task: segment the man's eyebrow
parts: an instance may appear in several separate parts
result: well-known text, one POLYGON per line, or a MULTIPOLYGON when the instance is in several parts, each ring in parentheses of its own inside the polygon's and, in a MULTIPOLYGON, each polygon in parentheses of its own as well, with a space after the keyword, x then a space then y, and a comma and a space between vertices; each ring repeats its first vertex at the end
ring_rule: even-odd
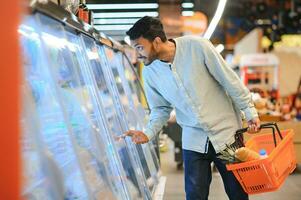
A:
POLYGON ((136 47, 140 45, 141 44, 137 44, 137 43, 133 46, 136 47))

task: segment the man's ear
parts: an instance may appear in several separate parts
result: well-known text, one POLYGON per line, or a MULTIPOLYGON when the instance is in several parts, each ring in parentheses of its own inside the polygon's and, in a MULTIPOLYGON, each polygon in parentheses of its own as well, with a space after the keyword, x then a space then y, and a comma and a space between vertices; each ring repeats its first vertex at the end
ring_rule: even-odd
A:
POLYGON ((153 41, 154 48, 157 50, 160 46, 162 43, 162 41, 160 37, 156 37, 153 41))

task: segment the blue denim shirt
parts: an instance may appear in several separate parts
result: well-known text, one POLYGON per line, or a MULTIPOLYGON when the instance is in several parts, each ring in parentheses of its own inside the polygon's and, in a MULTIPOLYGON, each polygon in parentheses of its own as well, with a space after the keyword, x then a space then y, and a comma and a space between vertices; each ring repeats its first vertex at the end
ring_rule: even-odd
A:
POLYGON ((149 121, 144 131, 150 139, 161 129, 168 119, 171 111, 174 106, 177 117, 177 122, 182 126, 183 130, 182 139, 183 149, 201 152, 206 152, 207 136, 217 152, 223 150, 227 144, 233 143, 235 131, 241 127, 241 111, 243 111, 248 121, 258 116, 249 92, 232 69, 228 67, 219 53, 217 53, 213 45, 207 40, 200 37, 190 36, 175 38, 176 48, 175 56, 172 65, 157 60, 143 69, 144 86, 147 98, 151 111, 149 121))

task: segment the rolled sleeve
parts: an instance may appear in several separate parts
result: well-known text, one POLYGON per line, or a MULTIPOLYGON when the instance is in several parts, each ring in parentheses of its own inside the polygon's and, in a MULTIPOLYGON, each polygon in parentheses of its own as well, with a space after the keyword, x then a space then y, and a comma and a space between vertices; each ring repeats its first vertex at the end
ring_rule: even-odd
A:
POLYGON ((258 115, 256 108, 253 106, 249 106, 251 107, 248 107, 242 110, 244 113, 247 121, 249 121, 259 116, 258 115))

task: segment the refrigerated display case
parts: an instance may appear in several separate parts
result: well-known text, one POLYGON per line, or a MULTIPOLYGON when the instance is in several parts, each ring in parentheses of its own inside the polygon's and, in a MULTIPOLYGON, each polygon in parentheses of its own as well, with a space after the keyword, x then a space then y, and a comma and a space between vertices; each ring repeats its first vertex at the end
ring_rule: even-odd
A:
POLYGON ((40 199, 50 200, 63 199, 63 187, 61 184, 61 177, 56 166, 51 164, 51 158, 49 158, 43 148, 42 142, 39 136, 40 133, 38 120, 35 115, 33 103, 33 98, 28 90, 28 87, 24 86, 22 89, 21 96, 22 101, 21 110, 20 124, 21 130, 21 156, 22 160, 21 197, 29 200, 40 199))
MULTIPOLYGON (((122 58, 121 63, 122 64, 118 65, 123 67, 120 72, 125 79, 127 79, 123 82, 127 82, 129 86, 126 90, 129 95, 128 96, 133 99, 134 106, 140 123, 144 126, 145 126, 149 119, 148 119, 150 111, 149 106, 146 99, 145 93, 142 82, 140 72, 141 74, 141 66, 137 66, 137 65, 134 67, 130 59, 127 55, 128 55, 128 48, 130 47, 125 47, 123 51, 122 52, 122 58)), ((156 137, 154 137, 152 141, 149 142, 152 151, 153 159, 158 161, 155 162, 157 170, 159 170, 160 166, 159 139, 159 132, 156 137)))
MULTIPOLYGON (((130 99, 132 98, 134 106, 135 109, 134 109, 137 114, 138 120, 142 127, 143 131, 148 120, 148 110, 145 110, 143 106, 142 105, 142 98, 146 99, 143 87, 138 75, 133 66, 128 58, 125 53, 122 53, 122 58, 121 63, 122 64, 118 65, 118 70, 121 77, 123 77, 122 79, 124 83, 125 89, 130 99)), ((152 156, 157 172, 161 171, 160 170, 159 156, 157 151, 159 150, 158 143, 158 137, 155 137, 152 141, 148 143, 151 151, 152 156)))
MULTIPOLYGON (((128 198, 129 199, 140 199, 143 194, 138 192, 140 191, 138 187, 136 187, 138 183, 133 182, 135 179, 135 175, 131 169, 131 163, 123 147, 118 147, 114 148, 114 141, 109 134, 110 128, 104 125, 106 128, 99 128, 97 124, 105 124, 109 124, 104 116, 113 116, 114 110, 113 104, 109 107, 103 108, 103 103, 100 102, 98 96, 99 91, 97 85, 93 76, 90 63, 85 59, 77 59, 83 56, 84 54, 87 59, 94 57, 89 52, 87 55, 84 48, 83 50, 84 45, 82 45, 83 40, 80 38, 69 32, 66 32, 68 41, 72 41, 74 45, 75 44, 73 53, 74 60, 77 60, 75 66, 77 67, 79 76, 79 80, 81 80, 81 84, 85 87, 84 90, 78 91, 77 89, 76 93, 82 93, 83 98, 82 99, 83 104, 87 105, 85 111, 90 114, 90 118, 94 126, 101 137, 102 141, 106 143, 109 156, 107 164, 111 166, 110 175, 113 177, 115 177, 113 183, 118 190, 121 186, 126 187, 128 196, 124 196, 122 199, 128 198), (119 177, 117 176, 117 172, 113 170, 113 167, 118 168, 119 173, 119 177), (117 149, 118 153, 113 151, 117 149), (98 121, 102 118, 102 122, 98 121), (111 160, 114 156, 115 160, 111 160), (119 160, 115 158, 117 156, 119 160), (121 165, 121 169, 119 168, 121 165)), ((119 130, 118 122, 115 117, 115 122, 111 128, 115 130, 119 130)), ((93 43, 94 41, 85 36, 81 36, 87 40, 93 43)), ((104 103, 110 103, 110 97, 106 98, 104 103)), ((103 76, 97 76, 98 80, 104 78, 103 76)), ((105 82, 101 82, 101 84, 104 84, 103 87, 106 87, 105 82)), ((105 148, 101 148, 102 151, 105 148)), ((105 95, 110 95, 109 93, 105 95)))
POLYGON ((141 197, 145 199, 150 199, 151 197, 150 193, 146 185, 146 181, 141 168, 140 163, 139 156, 133 143, 128 138, 124 139, 120 138, 123 134, 125 132, 128 130, 124 114, 122 111, 122 107, 118 104, 116 104, 116 99, 119 99, 118 94, 112 92, 112 82, 113 80, 108 77, 105 71, 105 67, 98 53, 98 47, 94 41, 90 38, 86 36, 82 35, 82 39, 85 45, 86 50, 90 65, 90 69, 91 79, 95 80, 95 85, 97 89, 96 94, 97 92, 96 98, 100 98, 99 99, 104 108, 105 115, 110 131, 112 137, 115 138, 114 143, 116 147, 120 157, 122 165, 125 170, 128 179, 132 186, 138 190, 141 197))
POLYGON ((112 155, 107 155, 101 150, 105 149, 104 141, 97 140, 98 129, 103 128, 101 127, 95 128, 96 126, 89 117, 87 111, 86 103, 83 99, 84 91, 82 85, 83 85, 78 77, 77 69, 75 66, 76 60, 83 56, 85 54, 73 56, 71 52, 75 50, 74 43, 70 42, 67 37, 62 25, 60 23, 42 15, 38 15, 42 32, 41 33, 42 40, 44 41, 44 47, 45 51, 48 56, 50 65, 50 69, 54 81, 58 91, 58 95, 62 103, 66 117, 71 126, 71 134, 73 134, 74 142, 82 169, 83 174, 93 199, 124 199, 126 191, 122 190, 124 188, 122 184, 116 184, 113 179, 115 174, 119 178, 119 173, 114 172, 110 167, 109 169, 108 158, 112 155))
MULTIPOLYGON (((99 47, 99 52, 103 60, 107 60, 108 76, 115 80, 114 91, 120 98, 116 100, 119 101, 119 99, 126 117, 127 123, 130 129, 139 130, 143 130, 144 118, 146 117, 139 113, 138 115, 138 109, 143 109, 139 102, 138 97, 130 87, 129 80, 130 71, 127 71, 127 78, 123 64, 123 55, 121 51, 117 52, 110 48, 106 47, 99 47)), ((158 161, 153 159, 150 146, 150 142, 149 144, 137 145, 136 146, 140 159, 141 163, 150 191, 153 191, 155 185, 158 180, 157 174, 158 174, 155 163, 153 163, 158 161)))
POLYGON ((83 178, 74 148, 72 144, 72 140, 69 134, 70 127, 65 120, 63 111, 53 82, 48 68, 48 64, 39 35, 38 26, 35 16, 31 16, 26 18, 19 28, 19 30, 21 37, 21 44, 23 52, 23 57, 25 61, 23 64, 24 78, 25 84, 27 84, 30 92, 33 97, 36 114, 40 122, 41 136, 42 141, 44 144, 50 159, 53 160, 60 170, 63 176, 64 196, 65 199, 89 199, 89 194, 83 178))
POLYGON ((77 84, 80 87, 73 88, 73 92, 76 97, 81 103, 81 107, 85 113, 91 124, 95 132, 96 136, 96 140, 98 140, 99 146, 98 150, 101 151, 102 155, 100 159, 102 160, 107 169, 107 173, 109 181, 119 200, 120 199, 136 199, 138 193, 134 190, 130 190, 132 185, 128 186, 131 183, 127 183, 127 178, 123 169, 121 163, 119 156, 114 146, 113 141, 108 132, 108 128, 106 126, 104 114, 103 109, 100 104, 95 97, 95 90, 94 83, 91 77, 88 65, 87 56, 82 44, 81 37, 77 33, 70 29, 69 30, 65 28, 66 32, 66 39, 73 44, 68 46, 73 60, 73 68, 74 72, 77 77, 77 84))
MULTIPOLYGON (((23 101, 28 110, 24 113, 33 113, 37 120, 31 120, 28 125, 28 116, 21 119, 24 135, 23 141, 24 179, 24 197, 31 199, 73 199, 104 199, 133 200, 140 199, 147 200, 152 199, 151 194, 158 178, 158 163, 149 145, 134 145, 130 138, 122 138, 123 133, 131 128, 143 128, 143 122, 139 121, 136 103, 133 103, 135 94, 127 91, 126 87, 130 87, 120 73, 117 63, 113 74, 103 51, 105 47, 94 34, 92 28, 79 21, 63 9, 49 2, 45 3, 35 2, 32 8, 32 14, 26 17, 20 26, 19 30, 24 61, 23 66, 24 91, 33 101, 23 101), (39 142, 32 141, 32 134, 39 138, 39 142), (121 83, 115 83, 118 77, 124 79, 121 83), (116 89, 118 84, 120 91, 116 89), (46 197, 40 198, 43 194, 46 197), (31 102, 32 106, 27 105, 31 102)), ((117 50, 117 55, 122 57, 121 53, 117 50)))

